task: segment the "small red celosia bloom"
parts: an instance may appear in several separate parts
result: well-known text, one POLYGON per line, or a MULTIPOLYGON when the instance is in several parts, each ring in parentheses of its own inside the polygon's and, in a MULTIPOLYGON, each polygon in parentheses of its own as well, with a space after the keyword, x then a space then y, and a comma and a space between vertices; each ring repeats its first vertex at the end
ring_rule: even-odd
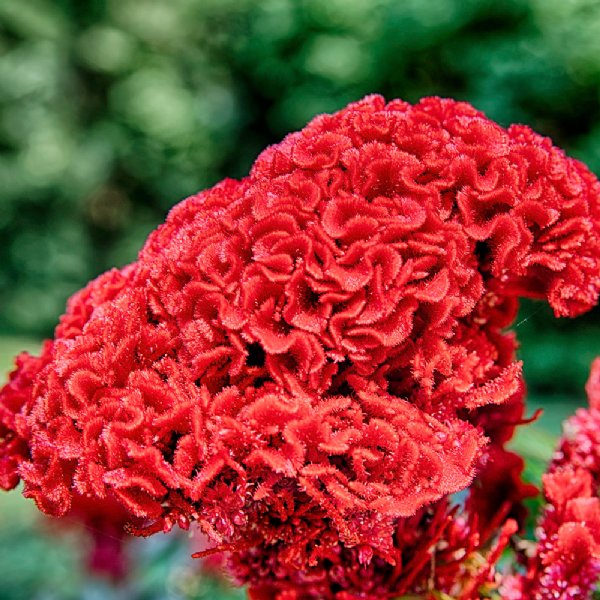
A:
POLYGON ((536 530, 537 544, 535 551, 525 562, 527 569, 525 573, 507 577, 503 584, 503 597, 507 600, 523 600, 531 598, 538 600, 579 600, 591 597, 600 579, 600 500, 598 496, 600 477, 600 412, 598 408, 599 395, 600 359, 596 358, 593 364, 586 388, 590 405, 590 409, 582 409, 564 423, 564 433, 543 482, 547 505, 536 530))
POLYGON ((528 560, 526 574, 507 578, 503 595, 506 600, 523 600, 531 598, 537 600, 579 600, 591 597, 600 577, 600 500, 593 486, 593 479, 588 471, 567 466, 558 469, 544 476, 544 490, 548 503, 536 532, 538 539, 535 554, 528 560))
MULTIPOLYGON (((529 492, 519 484, 520 463, 501 470, 491 457, 511 435, 523 412, 523 388, 514 337, 502 331, 514 321, 519 295, 547 299, 557 315, 574 316, 595 305, 600 285, 599 182, 585 167, 524 126, 503 129, 465 103, 429 98, 414 106, 373 96, 331 115, 318 116, 306 128, 263 152, 244 181, 228 180, 179 204, 148 240, 134 265, 101 277, 70 301, 67 313, 39 359, 23 356, 0 396, 1 484, 8 489, 23 478, 26 494, 50 515, 66 515, 84 498, 120 504, 129 516, 128 526, 143 534, 196 522, 220 547, 255 556, 263 548, 278 549, 276 580, 290 581, 286 599, 298 583, 288 570, 304 573, 323 562, 355 565, 330 587, 348 598, 362 576, 356 565, 382 564, 393 571, 373 594, 411 584, 405 554, 416 577, 432 543, 448 533, 447 548, 462 544, 462 556, 485 541, 474 523, 454 531, 444 515, 448 495, 468 487, 478 470, 482 481, 502 481, 516 505, 529 492), (424 536, 416 545, 399 537, 413 518, 424 536)), ((480 496, 471 502, 486 514, 481 523, 490 524, 493 499, 480 496)), ((495 548, 502 548, 516 526, 508 524, 495 548)), ((476 575, 477 581, 489 578, 492 567, 476 575)), ((257 559, 274 569, 266 552, 257 559)), ((320 587, 316 597, 330 597, 320 587)))
POLYGON ((559 447, 553 458, 552 467, 556 469, 564 465, 568 465, 586 470, 592 477, 596 487, 600 487, 600 357, 593 362, 589 379, 586 386, 590 408, 584 409, 579 409, 576 414, 566 421, 564 425, 564 433, 559 447))

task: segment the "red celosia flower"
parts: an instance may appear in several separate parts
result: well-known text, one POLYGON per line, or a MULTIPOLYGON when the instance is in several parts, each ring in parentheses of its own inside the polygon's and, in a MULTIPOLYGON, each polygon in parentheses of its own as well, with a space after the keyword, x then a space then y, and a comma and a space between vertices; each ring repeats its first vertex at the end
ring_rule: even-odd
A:
POLYGON ((592 365, 590 376, 586 386, 590 408, 577 410, 576 414, 566 421, 564 425, 564 432, 558 449, 553 458, 552 468, 556 469, 564 465, 569 465, 575 468, 585 469, 592 477, 596 486, 600 486, 600 358, 596 358, 592 365))
MULTIPOLYGON (((13 487, 21 476, 27 493, 47 514, 66 515, 82 497, 120 503, 140 534, 196 522, 222 547, 252 553, 267 545, 278 548, 281 580, 289 580, 285 569, 308 569, 326 558, 328 538, 342 555, 367 566, 376 560, 400 571, 398 531, 411 519, 430 520, 434 506, 471 483, 488 438, 500 448, 522 418, 521 365, 514 360, 515 339, 502 332, 515 318, 518 296, 546 298, 558 315, 577 315, 595 304, 600 286, 599 183, 589 171, 525 127, 501 128, 466 104, 429 97, 416 105, 370 97, 335 114, 319 116, 304 129, 263 152, 244 181, 226 181, 179 204, 149 239, 135 264, 121 273, 111 272, 75 298, 40 360, 24 359, 0 395, 2 486, 13 487)), ((506 473, 488 472, 490 480, 508 479, 515 503, 528 493, 513 482, 517 466, 506 473)), ((421 547, 429 549, 441 530, 422 527, 421 547)), ((482 537, 473 524, 457 537, 482 537)), ((415 552, 415 576, 427 550, 415 552)), ((460 543, 471 549, 486 540, 460 543)), ((506 545, 509 524, 498 546, 506 545)), ((392 577, 410 578, 410 570, 392 577)))
POLYGON ((544 489, 548 503, 537 530, 538 541, 535 555, 529 559, 526 574, 508 578, 504 586, 503 597, 509 600, 550 600, 558 598, 562 600, 581 600, 591 597, 600 576, 600 500, 592 489, 593 480, 588 472, 567 466, 544 476, 544 489))
POLYGON ((527 561, 527 573, 507 578, 504 584, 504 597, 508 600, 522 600, 526 599, 547 600, 558 598, 565 600, 590 598, 600 577, 600 499, 597 494, 600 481, 600 412, 598 405, 598 383, 600 375, 600 359, 595 359, 586 388, 590 405, 590 409, 581 409, 564 423, 564 433, 549 468, 549 472, 543 479, 545 493, 548 503, 536 532, 538 539, 536 551, 527 561))
POLYGON ((116 581, 122 579, 127 575, 129 563, 125 550, 128 535, 126 529, 131 517, 126 509, 119 503, 113 500, 90 498, 75 494, 68 520, 62 519, 57 520, 62 527, 74 527, 81 526, 85 532, 88 539, 87 567, 90 572, 103 576, 107 576, 116 581))

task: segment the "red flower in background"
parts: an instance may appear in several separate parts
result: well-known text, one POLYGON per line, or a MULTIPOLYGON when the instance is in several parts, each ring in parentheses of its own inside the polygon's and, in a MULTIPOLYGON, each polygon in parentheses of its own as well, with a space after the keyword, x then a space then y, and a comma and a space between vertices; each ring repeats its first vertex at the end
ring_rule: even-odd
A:
POLYGON ((591 372, 586 387, 589 403, 589 408, 578 409, 575 415, 568 419, 564 425, 564 432, 558 449, 553 458, 552 465, 554 469, 566 465, 585 470, 591 475, 595 486, 600 487, 600 358, 596 358, 592 365, 591 372))
POLYGON ((535 554, 527 562, 527 570, 525 574, 507 578, 502 597, 508 600, 523 600, 527 599, 544 600, 558 599, 563 600, 573 600, 591 597, 600 577, 600 500, 592 485, 592 478, 589 472, 571 467, 563 467, 544 476, 544 490, 548 503, 537 530, 537 544, 535 554))
POLYGON ((578 410, 576 415, 567 420, 564 425, 564 432, 543 482, 547 505, 536 530, 537 542, 535 553, 525 561, 527 569, 524 574, 507 578, 503 597, 507 600, 522 600, 532 598, 536 600, 572 600, 591 597, 600 578, 600 500, 598 496, 600 477, 600 412, 598 408, 598 385, 600 373, 600 359, 596 358, 592 365, 590 376, 586 387, 590 408, 578 410))
POLYGON ((589 171, 525 127, 501 128, 465 103, 429 98, 414 106, 373 96, 332 115, 323 115, 262 154, 244 181, 228 180, 179 204, 149 238, 134 266, 103 276, 70 301, 68 311, 39 359, 24 357, 0 394, 1 484, 8 489, 23 478, 26 492, 48 514, 65 515, 75 511, 82 498, 121 506, 129 528, 141 534, 197 523, 221 549, 236 551, 238 577, 256 584, 240 565, 259 562, 266 581, 287 599, 318 571, 318 585, 304 597, 365 598, 422 588, 425 563, 436 543, 444 562, 436 584, 448 590, 470 576, 461 597, 475 597, 477 584, 493 578, 493 562, 518 525, 509 519, 494 543, 494 511, 521 519, 520 502, 532 491, 520 481, 522 464, 502 448, 523 418, 523 386, 514 337, 502 331, 514 321, 519 295, 547 299, 557 315, 575 316, 596 304, 600 284, 599 183, 589 171), (467 488, 478 474, 465 523, 453 522, 448 495, 467 488), (469 571, 462 558, 483 551, 484 568, 469 571), (507 495, 500 507, 484 490, 499 482, 507 495), (374 587, 364 590, 366 572, 374 587))

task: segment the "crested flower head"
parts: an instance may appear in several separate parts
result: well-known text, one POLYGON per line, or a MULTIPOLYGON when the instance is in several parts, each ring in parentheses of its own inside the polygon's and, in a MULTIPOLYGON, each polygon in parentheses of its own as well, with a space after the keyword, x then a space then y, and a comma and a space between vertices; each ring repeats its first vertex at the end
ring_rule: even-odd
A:
POLYGON ((9 488, 23 478, 26 492, 47 514, 67 515, 82 497, 118 503, 130 517, 128 525, 139 534, 197 523, 220 547, 242 552, 266 544, 279 549, 286 568, 305 569, 325 556, 320 539, 331 539, 343 555, 398 566, 397 532, 406 519, 427 520, 430 508, 471 483, 489 441, 502 445, 522 416, 523 388, 514 337, 502 331, 514 321, 519 296, 546 299, 557 315, 574 316, 594 306, 600 285, 599 182, 585 167, 524 126, 502 128, 465 103, 428 97, 415 106, 372 96, 333 115, 323 115, 262 153, 244 181, 228 180, 179 204, 148 240, 133 266, 103 276, 70 301, 67 313, 39 359, 23 357, 0 397, 2 486, 9 488))

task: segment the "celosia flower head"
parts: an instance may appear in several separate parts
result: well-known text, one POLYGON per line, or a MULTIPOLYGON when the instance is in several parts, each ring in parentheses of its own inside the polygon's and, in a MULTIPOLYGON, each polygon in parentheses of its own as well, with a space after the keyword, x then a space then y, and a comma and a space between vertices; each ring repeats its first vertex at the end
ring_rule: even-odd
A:
POLYGON ((502 332, 514 319, 519 295, 547 299, 557 315, 574 316, 594 306, 600 285, 599 183, 585 167, 524 126, 503 129, 465 103, 429 98, 414 106, 373 96, 331 115, 324 115, 261 154, 244 181, 228 180, 179 204, 148 240, 133 266, 101 277, 70 301, 68 311, 40 358, 23 357, 0 396, 2 486, 9 488, 23 478, 26 492, 47 514, 66 515, 81 497, 118 502, 130 516, 129 526, 146 533, 195 522, 221 547, 241 551, 265 545, 278 550, 288 568, 305 569, 332 553, 356 553, 360 562, 398 563, 396 534, 404 519, 424 519, 431 507, 470 484, 489 440, 502 445, 522 416, 523 385, 513 337, 502 332))

